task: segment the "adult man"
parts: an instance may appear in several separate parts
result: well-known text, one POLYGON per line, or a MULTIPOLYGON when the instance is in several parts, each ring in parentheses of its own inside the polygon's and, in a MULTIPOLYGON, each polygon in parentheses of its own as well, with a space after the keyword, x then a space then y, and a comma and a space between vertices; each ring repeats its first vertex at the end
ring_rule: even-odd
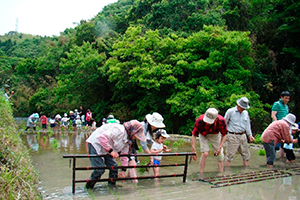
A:
MULTIPOLYGON (((103 125, 94 131, 86 141, 88 145, 88 150, 89 154, 108 154, 103 157, 90 157, 91 167, 102 167, 105 165, 112 168, 109 173, 109 185, 114 186, 116 179, 118 176, 118 169, 116 168, 118 164, 115 159, 119 157, 119 154, 130 154, 130 149, 131 145, 130 140, 137 139, 141 141, 145 141, 146 139, 143 130, 142 124, 136 120, 132 120, 123 124, 113 123, 103 125)), ((95 169, 92 173, 86 185, 86 188, 89 189, 93 188, 95 184, 95 180, 100 179, 103 173, 105 172, 104 169, 95 169)), ((122 166, 128 166, 128 157, 122 157, 120 158, 122 166)), ((125 178, 125 170, 119 175, 125 178)))
POLYGON ((229 167, 237 151, 241 154, 243 161, 244 166, 248 166, 248 162, 250 159, 250 152, 248 146, 247 136, 249 136, 250 142, 254 141, 254 136, 253 138, 252 133, 249 114, 246 109, 250 109, 248 97, 243 97, 237 100, 237 105, 227 110, 224 117, 227 123, 228 132, 226 141, 227 145, 226 152, 226 162, 224 166, 229 167))
POLYGON ((286 116, 289 113, 289 109, 288 105, 287 105, 290 100, 290 93, 287 91, 283 91, 281 94, 281 98, 277 101, 273 103, 271 114, 271 117, 273 121, 279 120, 286 116))
MULTIPOLYGON (((274 102, 272 108, 271 113, 271 117, 273 121, 280 120, 284 117, 289 113, 289 109, 288 105, 287 105, 290 100, 290 94, 288 91, 284 91, 281 93, 281 97, 278 101, 274 102)), ((279 148, 282 147, 283 144, 282 143, 278 143, 275 147, 276 150, 279 150, 279 148)), ((280 151, 281 158, 282 157, 284 157, 284 150, 281 148, 280 151)))
MULTIPOLYGON (((223 145, 226 141, 227 129, 226 120, 222 116, 218 114, 218 111, 214 108, 209 108, 205 113, 201 115, 196 119, 192 133, 192 139, 191 141, 192 151, 196 153, 196 137, 199 136, 200 144, 201 147, 200 150, 202 154, 201 155, 199 163, 200 169, 200 173, 203 173, 204 171, 206 161, 209 151, 209 144, 210 142, 216 157, 217 155, 217 164, 219 172, 223 172, 223 162, 224 158, 223 149, 223 145)), ((197 155, 193 156, 193 158, 196 162, 197 158, 197 155)))
POLYGON ((299 139, 292 139, 291 136, 290 131, 291 127, 295 124, 296 118, 296 116, 290 113, 288 115, 281 120, 273 121, 264 131, 261 138, 262 139, 264 148, 266 152, 267 162, 267 166, 272 168, 276 157, 275 150, 275 148, 276 144, 280 142, 285 143, 297 143, 299 139))

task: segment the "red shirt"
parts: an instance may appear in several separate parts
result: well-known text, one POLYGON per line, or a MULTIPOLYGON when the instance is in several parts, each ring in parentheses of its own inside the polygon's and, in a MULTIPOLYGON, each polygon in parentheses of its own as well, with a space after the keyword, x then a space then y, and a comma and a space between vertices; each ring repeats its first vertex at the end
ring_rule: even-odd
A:
POLYGON ((213 124, 209 124, 204 122, 203 119, 205 114, 203 114, 198 118, 196 119, 192 133, 192 135, 197 136, 199 135, 199 133, 205 136, 208 134, 218 134, 220 131, 223 136, 225 136, 227 133, 227 127, 226 120, 220 115, 217 117, 213 124))
POLYGON ((40 117, 40 120, 42 124, 47 124, 47 117, 44 115, 40 117))

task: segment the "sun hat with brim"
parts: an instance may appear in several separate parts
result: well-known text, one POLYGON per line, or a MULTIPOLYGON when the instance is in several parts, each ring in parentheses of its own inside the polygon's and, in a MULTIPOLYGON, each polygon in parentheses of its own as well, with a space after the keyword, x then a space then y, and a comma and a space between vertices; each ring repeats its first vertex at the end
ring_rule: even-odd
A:
POLYGON ((146 138, 143 131, 143 127, 141 123, 139 121, 135 120, 132 120, 128 122, 124 122, 123 125, 125 128, 127 132, 128 135, 129 133, 129 137, 132 138, 134 136, 139 140, 143 142, 147 141, 146 140, 146 138))
POLYGON ((39 118, 39 114, 37 113, 35 113, 31 116, 34 118, 39 118))
POLYGON ((209 124, 213 124, 218 115, 218 113, 217 109, 213 108, 209 108, 205 113, 203 120, 204 122, 209 124))
POLYGON ((293 114, 290 113, 285 117, 282 119, 286 121, 291 125, 293 125, 294 124, 296 120, 296 116, 293 114))
POLYGON ((146 115, 146 119, 150 125, 151 125, 157 128, 164 128, 165 126, 165 124, 163 122, 164 119, 159 113, 155 112, 152 114, 148 114, 146 115))
POLYGON ((110 114, 111 115, 108 115, 107 119, 114 119, 114 116, 110 114))
POLYGON ((294 123, 291 127, 292 130, 299 130, 299 125, 296 123, 294 123))
POLYGON ((250 108, 249 103, 249 101, 247 97, 243 97, 237 100, 237 104, 242 108, 245 109, 249 109, 250 108))

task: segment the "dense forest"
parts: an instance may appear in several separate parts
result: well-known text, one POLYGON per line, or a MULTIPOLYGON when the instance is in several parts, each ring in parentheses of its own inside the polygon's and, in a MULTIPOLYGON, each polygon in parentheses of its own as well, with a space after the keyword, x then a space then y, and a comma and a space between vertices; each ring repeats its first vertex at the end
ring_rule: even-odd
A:
POLYGON ((108 5, 93 18, 87 21, 82 20, 74 29, 61 30, 60 36, 44 37, 25 34, 12 31, 0 37, 0 84, 10 84, 15 93, 10 100, 15 117, 27 117, 33 112, 43 112, 48 116, 73 110, 82 105, 85 109, 90 108, 99 122, 110 113, 114 114, 121 122, 135 118, 141 121, 146 114, 156 111, 164 116, 169 133, 190 134, 195 119, 209 107, 216 107, 223 116, 228 108, 235 105, 238 98, 246 95, 250 100, 250 115, 254 134, 259 133, 271 122, 270 111, 272 103, 278 100, 281 92, 288 89, 291 93, 290 111, 300 117, 299 73, 300 45, 300 2, 291 0, 120 0, 116 3, 108 5))

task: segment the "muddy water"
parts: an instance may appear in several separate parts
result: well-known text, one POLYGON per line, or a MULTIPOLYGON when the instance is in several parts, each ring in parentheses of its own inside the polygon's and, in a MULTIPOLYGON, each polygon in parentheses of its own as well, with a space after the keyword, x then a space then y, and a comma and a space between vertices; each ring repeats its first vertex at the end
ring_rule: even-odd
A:
MULTIPOLYGON (((139 180, 139 184, 134 184, 129 181, 123 182, 117 182, 117 188, 109 188, 105 182, 97 183, 95 189, 89 192, 84 189, 84 183, 76 183, 76 194, 72 195, 72 172, 69 159, 63 158, 63 155, 74 154, 86 154, 85 143, 86 136, 84 132, 75 133, 58 133, 49 135, 44 133, 23 135, 23 142, 31 148, 31 153, 34 164, 40 175, 40 180, 39 187, 44 199, 150 199, 161 199, 165 200, 170 199, 218 199, 222 200, 227 199, 262 199, 266 200, 281 199, 287 199, 291 200, 300 199, 300 175, 296 175, 288 177, 231 186, 216 188, 212 188, 210 184, 204 182, 192 180, 200 178, 199 169, 199 162, 191 161, 188 167, 188 174, 186 183, 182 183, 182 177, 167 178, 163 178, 158 181, 151 179, 139 180)), ((231 167, 225 169, 224 174, 229 174, 263 170, 265 169, 265 157, 258 155, 259 148, 251 148, 251 152, 252 156, 247 169, 243 168, 240 156, 236 155, 231 167)), ((217 171, 216 159, 211 151, 207 160, 204 175, 200 175, 206 177, 219 175, 217 171)), ((175 152, 191 152, 190 142, 183 142, 176 140, 170 142, 169 147, 175 152)), ((292 165, 285 164, 285 159, 280 159, 278 154, 275 163, 278 168, 284 169, 290 166, 300 166, 300 160, 299 153, 296 152, 296 163, 292 165)), ((160 169, 160 175, 183 173, 183 167, 169 167, 160 169)), ((184 163, 184 157, 163 157, 162 164, 184 163)), ((78 171, 76 174, 76 179, 84 179, 88 178, 91 171, 78 171)), ((77 166, 90 166, 89 162, 86 158, 77 160, 77 166)), ((153 175, 151 168, 148 172, 138 171, 138 176, 146 176, 153 175)), ((145 158, 140 158, 141 163, 146 162, 145 158)), ((106 178, 108 173, 107 172, 102 176, 106 178)))

